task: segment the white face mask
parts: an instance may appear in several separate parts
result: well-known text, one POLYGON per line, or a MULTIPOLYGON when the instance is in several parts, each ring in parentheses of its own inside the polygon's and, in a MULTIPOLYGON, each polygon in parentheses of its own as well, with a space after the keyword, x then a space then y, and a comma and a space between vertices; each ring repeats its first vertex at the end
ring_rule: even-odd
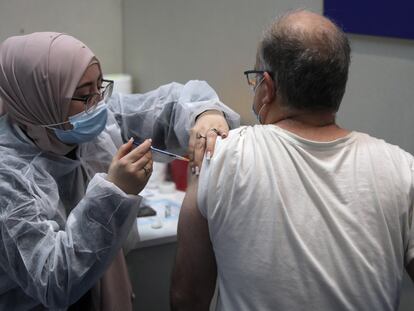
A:
MULTIPOLYGON (((265 103, 260 109, 259 112, 256 112, 255 110, 254 101, 253 99, 252 110, 252 111, 255 116, 260 124, 262 124, 261 118, 260 115, 261 112, 266 105, 265 103)), ((264 76, 263 78, 256 86, 253 91, 254 91, 254 96, 256 95, 256 91, 257 89, 264 80, 264 76)))

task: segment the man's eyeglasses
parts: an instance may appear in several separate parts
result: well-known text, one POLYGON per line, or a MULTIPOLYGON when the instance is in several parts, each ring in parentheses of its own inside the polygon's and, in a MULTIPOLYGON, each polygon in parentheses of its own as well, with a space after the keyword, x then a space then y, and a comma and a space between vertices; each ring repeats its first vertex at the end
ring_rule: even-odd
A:
POLYGON ((100 88, 99 93, 94 93, 81 97, 72 97, 71 99, 73 100, 80 101, 84 102, 85 108, 85 112, 88 113, 92 112, 100 101, 105 100, 112 95, 114 81, 112 80, 107 80, 103 79, 100 88))
POLYGON ((266 72, 273 78, 271 73, 267 71, 259 70, 246 70, 248 71, 244 71, 244 75, 246 76, 248 85, 249 85, 253 92, 256 88, 262 79, 265 72, 266 72))

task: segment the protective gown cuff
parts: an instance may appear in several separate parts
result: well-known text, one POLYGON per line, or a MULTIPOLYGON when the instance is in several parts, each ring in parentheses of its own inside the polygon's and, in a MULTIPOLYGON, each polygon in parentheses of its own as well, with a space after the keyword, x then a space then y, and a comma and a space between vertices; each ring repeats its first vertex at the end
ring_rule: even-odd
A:
POLYGON ((191 116, 191 120, 190 129, 194 126, 197 119, 201 114, 207 111, 211 111, 213 110, 221 112, 225 118, 228 124, 230 129, 232 129, 236 128, 240 126, 240 118, 238 114, 234 113, 226 113, 226 109, 222 103, 217 99, 212 99, 214 100, 203 101, 205 102, 200 102, 200 106, 192 111, 191 116))
POLYGON ((133 195, 127 194, 117 186, 113 183, 107 180, 107 174, 105 173, 96 173, 94 177, 90 182, 88 188, 89 189, 93 188, 94 186, 98 186, 107 188, 114 192, 127 198, 134 199, 138 202, 142 201, 142 197, 138 195, 133 195))

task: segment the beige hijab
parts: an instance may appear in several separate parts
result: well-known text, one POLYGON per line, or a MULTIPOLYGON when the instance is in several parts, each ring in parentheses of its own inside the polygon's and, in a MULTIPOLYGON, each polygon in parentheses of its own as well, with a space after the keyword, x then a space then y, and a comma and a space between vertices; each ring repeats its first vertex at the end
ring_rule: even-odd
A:
MULTIPOLYGON (((38 125, 54 124, 66 120, 71 99, 82 76, 90 64, 99 63, 90 49, 80 41, 73 37, 62 33, 46 32, 40 32, 27 35, 10 37, 0 45, 0 93, 5 109, 12 119, 22 127, 28 135, 40 149, 62 155, 66 154, 73 149, 76 145, 68 145, 59 141, 52 132, 38 125)), ((100 280, 92 290, 92 310, 132 310, 132 290, 122 250, 121 249, 100 280)), ((77 305, 81 310, 85 310, 82 306, 77 305)))
POLYGON ((86 69, 94 58, 94 54, 85 44, 71 36, 62 33, 46 32, 38 32, 27 35, 10 37, 0 45, 0 95, 6 110, 12 119, 20 125, 40 149, 58 154, 66 154, 76 146, 68 145, 59 141, 51 131, 38 125, 54 124, 65 121, 69 108, 70 100, 74 93, 77 85, 86 69))

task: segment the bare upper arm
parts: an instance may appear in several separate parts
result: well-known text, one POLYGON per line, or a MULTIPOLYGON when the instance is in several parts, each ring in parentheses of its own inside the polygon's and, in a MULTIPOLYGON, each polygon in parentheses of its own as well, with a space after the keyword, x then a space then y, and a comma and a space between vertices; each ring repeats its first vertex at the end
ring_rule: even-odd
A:
POLYGON ((212 246, 210 239, 207 220, 201 214, 197 206, 197 194, 198 180, 194 177, 189 186, 181 208, 179 220, 178 224, 177 237, 178 244, 177 249, 176 259, 173 271, 171 290, 171 302, 172 310, 208 310, 211 299, 214 293, 217 273, 216 263, 212 246))

